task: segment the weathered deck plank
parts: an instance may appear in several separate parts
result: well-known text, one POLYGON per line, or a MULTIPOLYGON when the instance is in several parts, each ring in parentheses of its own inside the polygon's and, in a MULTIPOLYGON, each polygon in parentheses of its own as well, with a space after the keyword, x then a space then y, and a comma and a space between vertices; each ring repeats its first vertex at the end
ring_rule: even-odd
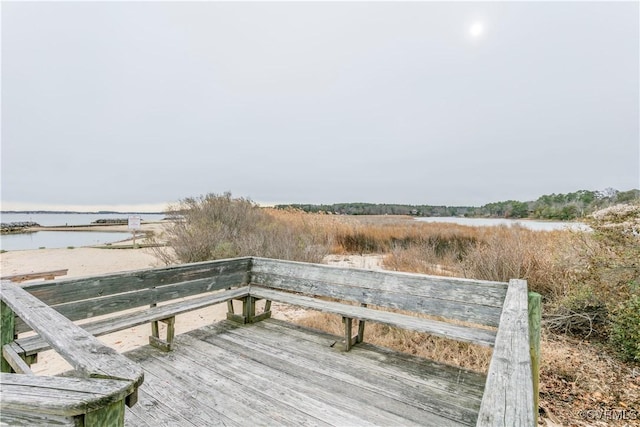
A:
MULTIPOLYGON (((475 422, 480 403, 480 397, 470 398, 466 395, 444 391, 440 388, 411 380, 399 380, 382 372, 362 359, 359 363, 353 363, 353 357, 345 356, 343 352, 336 350, 308 352, 290 342, 274 349, 272 339, 277 338, 280 345, 282 337, 271 334, 267 337, 260 331, 256 332, 255 328, 233 328, 216 337, 216 341, 223 340, 228 348, 235 348, 239 351, 245 348, 250 350, 249 357, 255 361, 281 372, 289 370, 288 375, 318 387, 325 383, 331 384, 332 393, 340 394, 342 389, 354 389, 359 391, 355 396, 354 407, 368 406, 377 396, 383 404, 375 407, 395 415, 413 419, 418 424, 425 422, 435 425, 455 425, 449 419, 471 424, 475 422), (345 361, 349 367, 344 369, 345 361), (235 333, 242 330, 246 333, 235 333)), ((211 337, 205 337, 204 341, 209 341, 211 337)))
MULTIPOLYGON (((339 363, 348 356, 350 363, 367 365, 369 370, 374 370, 376 378, 384 379, 383 389, 389 385, 387 379, 392 382, 399 382, 406 386, 425 387, 438 392, 443 392, 455 395, 452 399, 460 399, 460 394, 465 394, 464 398, 479 403, 484 389, 485 376, 480 374, 457 367, 445 365, 425 359, 420 359, 420 365, 423 369, 416 369, 407 375, 405 372, 407 367, 415 366, 416 357, 410 356, 403 358, 401 354, 387 350, 387 358, 383 349, 363 343, 353 349, 353 355, 346 356, 342 351, 309 353, 297 343, 309 336, 318 337, 325 340, 321 345, 330 346, 335 340, 335 336, 318 331, 313 334, 309 334, 308 330, 282 321, 275 320, 270 322, 261 322, 256 324, 256 328, 269 330, 269 334, 259 333, 245 328, 230 330, 230 334, 250 341, 267 345, 271 344, 269 340, 276 338, 280 347, 286 347, 288 352, 295 356, 301 356, 301 361, 307 361, 312 360, 320 364, 318 369, 327 370, 327 374, 333 374, 333 369, 325 367, 323 363, 339 363), (423 368, 428 365, 428 369, 423 368), (403 360, 407 362, 402 364, 403 360)), ((363 386, 373 386, 368 383, 369 376, 360 376, 363 386)), ((350 375, 358 376, 359 372, 349 371, 350 375)), ((452 401, 447 397, 448 403, 452 401)))
POLYGON ((147 413, 173 409, 173 425, 191 425, 178 418, 197 413, 193 422, 198 425, 299 425, 426 425, 441 426, 474 425, 482 394, 482 375, 406 355, 394 358, 397 354, 391 351, 376 352, 377 347, 366 344, 348 353, 340 352, 328 346, 337 337, 294 326, 282 321, 271 319, 252 325, 239 325, 225 321, 177 337, 174 352, 166 353, 147 347, 127 353, 128 357, 144 366, 146 374, 145 384, 140 390, 140 403, 127 411, 127 422, 132 425, 165 425, 160 419, 147 420, 147 413), (468 398, 455 398, 453 390, 459 386, 470 392, 468 398), (434 368, 438 373, 429 374, 434 368))
MULTIPOLYGON (((200 353, 192 354, 182 340, 183 348, 167 354, 160 353, 148 347, 129 353, 129 356, 144 364, 152 375, 150 381, 154 384, 159 381, 163 384, 170 383, 176 385, 169 390, 157 387, 153 390, 143 390, 143 396, 153 401, 155 405, 162 405, 187 414, 196 411, 201 415, 205 411, 210 415, 225 414, 219 417, 227 425, 246 425, 247 419, 265 419, 272 425, 286 425, 295 426, 303 424, 306 418, 292 410, 283 410, 283 405, 277 398, 269 396, 264 399, 255 399, 251 389, 241 381, 242 376, 221 368, 223 364, 228 367, 228 361, 216 360, 215 367, 208 355, 204 359, 200 353), (176 396, 189 396, 186 401, 175 404, 176 396), (164 397, 167 393, 172 394, 168 399, 164 397), (193 407, 195 398, 197 402, 197 407, 193 407), (180 379, 177 383, 176 376, 180 379)), ((319 419, 316 425, 325 425, 319 419)), ((211 422, 203 424, 194 423, 196 425, 210 425, 211 422)))
MULTIPOLYGON (((375 364, 378 368, 398 378, 403 378, 407 380, 425 381, 430 384, 434 381, 443 381, 448 389, 455 390, 460 387, 464 390, 468 390, 472 395, 481 396, 483 392, 486 379, 485 375, 464 370, 461 376, 459 372, 460 368, 441 364, 421 357, 419 365, 415 363, 416 357, 381 347, 369 345, 365 342, 357 346, 357 351, 353 353, 354 363, 358 363, 361 357, 370 363, 375 364)), ((289 339, 300 340, 306 340, 324 345, 335 341, 335 336, 319 331, 309 334, 310 329, 284 322, 272 321, 270 322, 260 322, 257 326, 278 331, 284 330, 289 339)))

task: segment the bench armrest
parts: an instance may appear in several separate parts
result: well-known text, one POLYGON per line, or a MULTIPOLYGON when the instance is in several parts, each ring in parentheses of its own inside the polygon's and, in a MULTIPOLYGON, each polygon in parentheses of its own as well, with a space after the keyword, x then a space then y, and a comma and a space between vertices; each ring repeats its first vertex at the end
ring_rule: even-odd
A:
POLYGON ((523 280, 510 280, 497 334, 477 423, 477 426, 535 426, 535 411, 530 349, 527 282, 523 280))
POLYGON ((144 377, 142 368, 111 348, 104 345, 96 338, 44 303, 21 288, 9 282, 0 282, 0 297, 3 302, 56 350, 78 373, 88 378, 96 378, 120 380, 127 380, 130 384, 130 393, 134 393, 142 383, 144 377))

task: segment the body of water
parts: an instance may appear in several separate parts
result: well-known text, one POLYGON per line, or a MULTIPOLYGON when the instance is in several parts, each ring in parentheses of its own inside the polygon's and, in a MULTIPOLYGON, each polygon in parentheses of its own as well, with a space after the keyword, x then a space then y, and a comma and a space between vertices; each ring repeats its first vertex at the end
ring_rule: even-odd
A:
POLYGON ((514 219, 492 218, 475 218, 453 217, 421 217, 416 219, 418 221, 438 223, 453 223, 461 225, 474 226, 510 226, 517 225, 531 230, 538 231, 569 230, 576 230, 589 231, 590 227, 583 223, 577 222, 545 221, 514 219))
POLYGON ((7 251, 14 250, 26 250, 42 248, 55 248, 78 247, 97 245, 125 240, 132 238, 132 233, 126 232, 105 232, 83 231, 39 231, 31 233, 6 234, 1 236, 0 248, 7 251))
MULTIPOLYGON (((90 246, 121 241, 132 237, 131 232, 85 231, 39 231, 30 233, 4 234, 0 236, 0 250, 26 250, 44 248, 60 248, 90 246)), ((140 216, 142 221, 158 221, 165 218, 165 214, 149 214, 145 213, 135 214, 83 214, 49 213, 45 214, 37 213, 1 213, 0 222, 6 223, 17 222, 35 222, 43 226, 88 225, 99 219, 114 219, 127 218, 131 215, 140 216)))
POLYGON ((0 216, 0 222, 4 223, 19 222, 35 222, 43 226, 87 225, 99 219, 126 219, 132 215, 140 216, 142 221, 158 221, 165 218, 165 214, 150 214, 146 213, 124 214, 106 214, 92 213, 88 214, 84 213, 73 214, 61 213, 2 213, 0 216))

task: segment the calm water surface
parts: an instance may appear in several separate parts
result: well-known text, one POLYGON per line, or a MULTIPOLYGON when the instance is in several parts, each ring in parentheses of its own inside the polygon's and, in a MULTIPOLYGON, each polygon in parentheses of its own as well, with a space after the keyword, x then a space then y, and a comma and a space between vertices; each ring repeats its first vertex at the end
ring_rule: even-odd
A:
POLYGON ((546 221, 505 219, 499 218, 475 218, 453 217, 422 217, 415 220, 420 221, 438 223, 452 223, 470 226, 511 226, 516 225, 536 231, 571 230, 576 230, 589 231, 590 227, 583 223, 575 222, 546 221))
POLYGON ((157 221, 161 220, 166 216, 163 214, 150 214, 146 213, 126 214, 76 214, 54 213, 43 214, 37 213, 36 214, 24 213, 17 214, 11 213, 2 213, 0 216, 0 222, 6 223, 17 222, 26 222, 30 221, 35 222, 43 226, 85 225, 88 225, 99 219, 125 219, 132 215, 140 216, 142 221, 157 221))
MULTIPOLYGON (((132 237, 132 233, 127 232, 74 231, 40 231, 31 233, 8 234, 0 236, 0 250, 26 250, 42 248, 58 248, 90 246, 121 241, 132 237)), ((164 219, 165 214, 149 214, 145 213, 135 214, 31 214, 19 214, 1 213, 0 222, 8 223, 15 222, 35 222, 43 226, 88 225, 99 219, 113 219, 126 218, 130 215, 140 216, 142 221, 158 221, 164 219)))

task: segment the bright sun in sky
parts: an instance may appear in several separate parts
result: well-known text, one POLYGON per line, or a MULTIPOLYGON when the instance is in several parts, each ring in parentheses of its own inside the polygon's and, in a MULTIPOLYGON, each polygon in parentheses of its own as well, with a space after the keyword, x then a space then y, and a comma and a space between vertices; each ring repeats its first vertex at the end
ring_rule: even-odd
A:
POLYGON ((484 32, 484 25, 480 22, 475 22, 470 26, 469 31, 470 35, 474 38, 477 38, 481 36, 484 32))

